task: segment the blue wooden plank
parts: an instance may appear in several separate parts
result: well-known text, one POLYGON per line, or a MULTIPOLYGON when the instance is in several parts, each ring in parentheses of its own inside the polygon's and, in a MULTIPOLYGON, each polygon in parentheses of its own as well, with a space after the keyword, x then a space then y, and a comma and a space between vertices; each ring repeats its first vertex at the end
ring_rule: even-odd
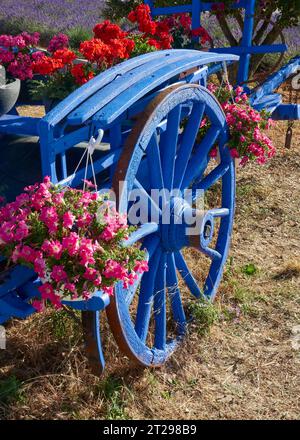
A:
POLYGON ((111 123, 117 117, 126 111, 131 106, 146 94, 163 83, 168 79, 172 78, 181 73, 194 67, 196 67, 214 62, 232 60, 237 60, 240 58, 235 55, 229 55, 219 54, 197 51, 193 51, 195 55, 189 59, 188 57, 169 66, 160 69, 151 76, 147 76, 122 93, 117 96, 94 116, 93 120, 104 126, 111 123))
POLYGON ((33 298, 38 298, 40 297, 40 293, 38 289, 38 288, 41 284, 41 283, 38 278, 36 280, 29 282, 25 283, 25 284, 18 288, 18 293, 20 297, 27 301, 33 298))
POLYGON ((16 289, 32 279, 36 278, 35 272, 32 270, 24 266, 17 266, 13 268, 12 268, 8 275, 3 284, 0 284, 0 298, 5 296, 8 293, 16 290, 16 289))
POLYGON ((91 131, 89 126, 84 126, 71 133, 64 135, 56 140, 53 141, 51 146, 54 153, 57 154, 64 152, 70 148, 74 147, 77 144, 81 142, 90 138, 90 131, 91 131))
POLYGON ((75 310, 86 311, 98 311, 102 310, 108 306, 110 302, 110 297, 108 294, 101 292, 103 291, 98 291, 93 297, 86 301, 62 301, 62 305, 63 304, 72 308, 75 310))
POLYGON ((186 13, 191 13, 192 11, 192 6, 191 4, 189 5, 181 5, 165 7, 160 7, 154 8, 152 9, 152 13, 154 16, 167 15, 177 14, 186 13))
MULTIPOLYGON (((151 7, 151 11, 153 16, 168 15, 183 13, 191 13, 197 10, 195 9, 193 10, 192 4, 171 6, 165 7, 153 7, 153 2, 147 0, 144 2, 151 7)), ((203 12, 211 11, 214 6, 217 2, 204 2, 200 0, 193 0, 193 3, 199 2, 199 10, 203 12)), ((245 8, 247 5, 247 0, 241 0, 237 2, 235 2, 230 6, 234 9, 245 8)), ((195 21, 195 27, 192 28, 198 27, 195 21)))
POLYGON ((5 315, 0 315, 0 325, 1 325, 7 322, 10 318, 9 316, 5 315))
POLYGON ((40 122, 41 118, 24 117, 16 115, 5 115, 0 118, 0 133, 29 136, 38 136, 38 125, 40 122))
POLYGON ((175 61, 185 60, 185 58, 196 57, 197 51, 185 50, 180 51, 174 51, 165 53, 161 53, 161 56, 152 61, 137 67, 123 74, 119 74, 112 82, 102 89, 97 92, 69 115, 67 119, 69 123, 75 125, 80 124, 92 116, 107 104, 113 99, 129 88, 145 78, 152 79, 152 74, 164 66, 169 66, 171 70, 175 61))
POLYGON ((280 94, 276 93, 272 93, 272 94, 262 96, 260 99, 253 102, 252 103, 253 108, 259 111, 263 110, 264 109, 272 113, 281 103, 282 101, 282 97, 280 94))
POLYGON ((212 52, 218 53, 222 53, 227 54, 225 53, 241 55, 248 54, 254 54, 275 53, 286 52, 288 48, 285 44, 275 44, 273 45, 250 46, 238 46, 232 47, 214 48, 209 50, 212 52))
POLYGON ((300 66, 300 55, 291 60, 278 71, 272 75, 257 89, 252 93, 251 98, 251 104, 259 100, 262 96, 270 94, 275 90, 293 74, 297 72, 300 66))
MULTIPOLYGON (((100 173, 106 169, 117 163, 120 157, 122 151, 121 147, 105 155, 103 158, 99 159, 93 163, 94 171, 96 175, 100 173)), ((93 174, 92 167, 90 164, 87 168, 87 171, 83 168, 76 172, 76 175, 72 174, 65 179, 60 181, 59 184, 63 186, 69 185, 71 182, 73 187, 80 185, 85 177, 85 172, 88 180, 93 174)))
POLYGON ((153 61, 161 57, 162 54, 166 54, 172 52, 169 50, 164 51, 159 51, 146 54, 130 59, 107 70, 91 80, 72 93, 44 117, 45 122, 51 126, 54 126, 62 120, 71 112, 99 90, 104 87, 116 78, 118 75, 122 75, 127 72, 150 61, 153 61))
POLYGON ((298 104, 281 104, 276 107, 276 108, 272 114, 272 119, 277 120, 300 120, 300 105, 298 104))
POLYGON ((242 55, 239 64, 238 73, 237 78, 239 83, 243 83, 243 82, 247 81, 249 75, 250 61, 251 58, 249 50, 252 43, 254 28, 255 6, 256 0, 248 0, 245 9, 244 26, 242 39, 241 46, 246 47, 247 51, 242 55))
MULTIPOLYGON (((201 10, 202 2, 201 2, 198 0, 193 0, 192 3, 192 29, 197 29, 199 26, 200 28, 201 20, 201 10)), ((197 41, 197 37, 194 37, 196 41, 197 41)))
POLYGON ((22 318, 22 319, 26 318, 37 311, 32 306, 28 304, 20 298, 19 298, 15 292, 11 292, 4 296, 0 300, 0 310, 2 314, 7 315, 11 317, 22 318))

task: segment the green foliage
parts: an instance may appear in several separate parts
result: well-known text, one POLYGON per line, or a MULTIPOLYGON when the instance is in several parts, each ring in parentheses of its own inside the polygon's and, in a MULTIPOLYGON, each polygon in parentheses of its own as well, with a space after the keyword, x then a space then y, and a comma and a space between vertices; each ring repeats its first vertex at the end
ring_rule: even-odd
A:
POLYGON ((215 305, 208 299, 202 296, 197 302, 193 302, 189 304, 189 309, 194 319, 197 326, 197 331, 200 335, 204 335, 208 333, 213 324, 218 321, 219 317, 219 313, 215 305))
POLYGON ((154 46, 150 46, 144 38, 140 35, 136 34, 131 37, 134 41, 135 43, 135 47, 131 55, 133 57, 147 53, 152 52, 157 50, 154 46))
POLYGON ((53 312, 50 316, 49 323, 51 327, 50 333, 58 340, 65 341, 67 337, 71 341, 75 341, 81 338, 82 332, 81 334, 80 319, 80 312, 72 310, 70 313, 74 314, 75 320, 65 309, 61 309, 61 310, 53 312))
POLYGON ((258 269, 257 268, 254 263, 249 263, 242 267, 242 271, 245 275, 252 276, 256 274, 258 269))
POLYGON ((107 0, 106 5, 103 12, 104 17, 111 20, 112 21, 118 21, 122 19, 127 16, 130 11, 134 9, 138 5, 143 3, 143 1, 139 0, 129 0, 125 1, 121 0, 107 0))
POLYGON ((14 376, 11 376, 7 378, 0 381, 0 404, 7 404, 11 401, 13 400, 17 400, 21 399, 22 396, 21 391, 21 387, 22 383, 14 376))
POLYGON ((78 86, 74 83, 74 79, 71 74, 57 72, 56 74, 46 80, 31 80, 29 84, 29 92, 33 100, 47 99, 62 100, 75 90, 78 86))
POLYGON ((78 26, 67 31, 66 34, 68 35, 69 39, 70 47, 74 49, 78 49, 80 45, 81 42, 91 39, 93 35, 92 31, 87 29, 83 27, 78 26))
POLYGON ((106 418, 109 420, 124 420, 128 418, 124 410, 125 401, 122 397, 122 392, 123 388, 121 380, 110 375, 105 381, 102 386, 104 395, 107 400, 107 411, 106 418))

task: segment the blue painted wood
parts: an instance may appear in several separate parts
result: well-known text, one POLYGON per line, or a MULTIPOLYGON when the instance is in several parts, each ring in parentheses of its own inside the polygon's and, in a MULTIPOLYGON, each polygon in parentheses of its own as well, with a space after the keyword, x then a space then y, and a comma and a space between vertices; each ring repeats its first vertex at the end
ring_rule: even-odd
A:
POLYGON ((163 83, 168 79, 174 78, 181 73, 193 68, 196 67, 220 61, 230 61, 239 59, 238 55, 223 54, 219 54, 197 51, 191 51, 181 50, 187 55, 180 61, 176 62, 172 65, 162 68, 156 71, 150 76, 145 76, 135 83, 119 95, 97 113, 93 118, 93 120, 104 126, 112 122, 117 117, 128 109, 132 105, 156 87, 163 83))
MULTIPOLYGON (((121 152, 120 148, 113 152, 106 155, 102 158, 94 162, 93 164, 96 175, 101 172, 110 167, 118 162, 121 152)), ((71 182, 74 187, 81 185, 83 179, 85 175, 85 169, 82 168, 77 172, 75 176, 73 175, 68 176, 67 178, 59 182, 63 186, 67 185, 71 182)), ((87 179, 91 178, 93 174, 91 165, 89 165, 87 169, 86 174, 87 179)))
POLYGON ((178 331, 179 335, 185 334, 187 325, 186 318, 182 302, 178 279, 176 271, 176 265, 175 260, 174 253, 169 253, 167 256, 168 261, 167 268, 168 268, 166 276, 166 282, 168 290, 168 295, 171 306, 174 319, 178 327, 178 331))
POLYGON ((174 188, 181 188, 181 184, 184 177, 185 173, 191 154, 191 152, 194 146, 199 129, 205 109, 206 105, 202 102, 201 102, 194 106, 187 125, 184 131, 183 138, 181 143, 181 147, 177 155, 174 173, 174 188))
POLYGON ((1 297, 0 302, 0 311, 5 315, 10 317, 14 317, 24 319, 36 312, 36 311, 32 306, 28 304, 19 297, 16 292, 9 292, 9 293, 1 297))
POLYGON ((156 132, 154 133, 151 139, 149 144, 147 158, 147 162, 149 170, 149 174, 150 184, 151 188, 164 188, 164 182, 163 178, 162 165, 160 155, 159 145, 156 132))
POLYGON ((135 330, 136 334, 141 341, 141 342, 145 344, 148 333, 149 325, 150 320, 153 301, 153 297, 155 297, 155 284, 159 265, 161 256, 161 249, 157 249, 151 260, 149 262, 150 268, 148 272, 143 276, 141 283, 141 288, 139 294, 139 298, 136 316, 135 325, 135 330))
MULTIPOLYGON (((201 2, 198 0, 193 0, 192 3, 192 29, 196 29, 196 28, 200 27, 201 21, 201 16, 202 2, 201 2)), ((195 40, 197 40, 197 37, 195 37, 195 40)))
POLYGON ((212 126, 209 130, 205 137, 201 142, 197 149, 192 161, 188 164, 186 169, 182 176, 180 184, 180 188, 185 188, 189 187, 190 183, 195 180, 197 176, 201 175, 206 167, 208 154, 218 138, 221 132, 221 128, 218 128, 218 126, 212 126))
POLYGON ((16 291, 18 288, 27 282, 34 279, 36 276, 34 272, 30 269, 24 266, 16 266, 5 274, 3 281, 4 281, 0 286, 0 299, 9 293, 16 291))
POLYGON ((182 119, 182 107, 178 106, 169 113, 167 120, 166 131, 161 135, 163 138, 164 149, 161 152, 161 162, 163 177, 163 187, 170 191, 173 187, 174 181, 174 174, 176 154, 177 152, 178 137, 181 119, 182 119))
POLYGON ((83 122, 92 116, 118 95, 145 77, 151 77, 152 74, 164 66, 172 65, 174 62, 182 60, 186 57, 190 56, 195 57, 198 53, 194 51, 183 51, 175 50, 173 51, 163 52, 160 57, 157 58, 152 61, 138 66, 125 73, 117 75, 110 83, 94 94, 68 116, 69 123, 76 125, 83 122))
POLYGON ((250 59, 251 59, 250 53, 249 51, 252 44, 253 33, 254 29, 255 6, 256 0, 248 0, 245 11, 244 27, 243 32, 242 40, 241 44, 243 48, 248 48, 248 53, 243 54, 240 59, 238 72, 237 79, 239 83, 243 83, 248 80, 249 76, 250 59))
MULTIPOLYGON (((184 5, 180 5, 163 7, 154 7, 153 1, 149 0, 144 0, 144 3, 149 5, 153 16, 169 15, 181 13, 194 13, 198 16, 200 10, 202 12, 211 11, 216 2, 206 2, 199 0, 192 0, 192 3, 184 5)), ((237 2, 233 2, 231 6, 233 9, 244 8, 247 6, 247 0, 240 0, 237 2)), ((199 23, 196 19, 193 22, 193 29, 199 27, 199 23)))
POLYGON ((278 71, 272 75, 257 89, 251 94, 251 98, 250 102, 253 104, 259 101, 263 96, 271 94, 275 90, 292 75, 298 71, 300 67, 300 55, 291 60, 278 71))
POLYGON ((94 312, 103 310, 104 309, 109 305, 110 301, 110 297, 108 294, 101 292, 103 291, 99 291, 93 295, 89 300, 85 301, 81 300, 82 301, 62 301, 62 305, 63 304, 72 308, 75 310, 84 311, 94 311, 94 312))
MULTIPOLYGON (((273 44, 275 45, 247 46, 240 46, 230 47, 218 48, 210 49, 210 51, 216 53, 233 54, 240 55, 243 59, 242 55, 257 54, 273 53, 277 53, 286 52, 288 48, 285 44, 273 44)), ((239 64, 242 64, 241 59, 239 64)), ((246 72, 247 73, 247 77, 246 77, 248 80, 248 73, 246 72)))
POLYGON ((124 247, 128 247, 143 239, 144 238, 149 235, 157 232, 159 228, 157 224, 153 222, 149 222, 144 224, 138 229, 131 234, 125 242, 124 240, 124 247))
POLYGON ((300 120, 300 105, 298 104, 281 104, 276 107, 272 114, 272 119, 277 120, 300 120))
POLYGON ((0 133, 29 136, 38 136, 38 125, 40 121, 40 118, 23 117, 16 115, 4 115, 0 117, 0 133))
POLYGON ((161 58, 162 53, 166 54, 171 52, 169 50, 158 52, 154 52, 136 57, 117 65, 107 70, 79 88, 71 94, 64 100, 60 103, 50 112, 44 117, 46 123, 50 126, 55 126, 60 122, 76 108, 93 95, 112 81, 118 76, 146 63, 161 58))
POLYGON ((192 295, 198 298, 201 296, 201 291, 196 280, 188 268, 187 264, 181 252, 176 252, 175 255, 175 259, 176 267, 185 283, 190 291, 192 295))
POLYGON ((165 351, 166 347, 167 331, 167 323, 166 300, 166 282, 167 260, 167 255, 164 251, 161 256, 156 276, 153 305, 154 309, 155 331, 154 347, 159 350, 165 351))
POLYGON ((259 111, 260 111, 264 109, 269 112, 271 113, 280 105, 282 101, 282 97, 281 94, 275 93, 271 93, 273 94, 265 95, 258 100, 252 103, 253 108, 259 111))

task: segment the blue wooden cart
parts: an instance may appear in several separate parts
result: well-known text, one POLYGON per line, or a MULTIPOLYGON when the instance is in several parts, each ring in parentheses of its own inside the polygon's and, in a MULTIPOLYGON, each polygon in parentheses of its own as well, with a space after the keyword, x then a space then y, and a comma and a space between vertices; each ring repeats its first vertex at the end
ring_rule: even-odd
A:
MULTIPOLYGON (((225 116, 217 100, 206 88, 207 77, 231 63, 239 63, 238 82, 242 83, 247 80, 251 53, 281 51, 286 47, 251 47, 255 1, 240 1, 238 6, 247 9, 242 46, 205 52, 192 50, 167 50, 142 55, 109 69, 78 89, 42 118, 22 117, 14 112, 0 117, 0 132, 4 136, 1 142, 0 187, 6 184, 7 197, 13 197, 25 185, 49 174, 52 181, 67 185, 79 186, 87 170, 87 179, 93 176, 93 167, 74 169, 83 149, 92 137, 97 138, 101 134, 101 148, 94 152, 94 169, 100 188, 113 188, 117 196, 117 207, 121 213, 134 208, 135 202, 129 198, 132 190, 137 189, 144 195, 148 206, 158 216, 156 223, 147 218, 130 237, 127 244, 139 242, 146 251, 150 269, 130 289, 117 284, 113 298, 99 291, 90 301, 65 302, 66 306, 82 311, 83 330, 89 359, 94 373, 102 372, 104 365, 100 334, 100 314, 105 308, 111 329, 120 348, 127 356, 142 365, 151 366, 162 365, 186 333, 189 318, 185 307, 189 293, 192 297, 213 299, 221 279, 229 248, 235 205, 235 167, 226 145, 228 135, 225 116), (178 203, 178 196, 157 204, 150 192, 154 189, 192 189, 192 203, 178 203), (207 256, 207 263, 203 265, 203 273, 199 274, 198 266, 191 269, 187 248, 192 248, 196 257, 207 256), (198 140, 198 127, 205 116, 212 124, 204 139, 198 140), (197 234, 188 235, 186 219, 194 215, 199 219, 197 234), (205 210, 195 208, 197 189, 205 193, 205 210), (219 151, 219 159, 213 167, 209 152, 217 143, 219 151), (171 216, 169 224, 164 224, 163 218, 167 208, 171 216), (219 188, 219 196, 206 196, 215 187, 219 188)), ((0 277, 0 325, 12 318, 26 318, 35 312, 30 300, 37 296, 39 281, 34 273, 25 267, 15 267, 8 272, 3 271, 0 277)), ((282 104, 281 97, 273 91, 299 68, 300 57, 292 60, 251 93, 253 107, 269 109, 275 119, 300 119, 300 105, 282 104)), ((189 5, 173 8, 153 8, 153 2, 148 1, 155 16, 187 11, 192 14, 194 27, 199 27, 201 11, 210 9, 212 4, 195 0, 189 5)))

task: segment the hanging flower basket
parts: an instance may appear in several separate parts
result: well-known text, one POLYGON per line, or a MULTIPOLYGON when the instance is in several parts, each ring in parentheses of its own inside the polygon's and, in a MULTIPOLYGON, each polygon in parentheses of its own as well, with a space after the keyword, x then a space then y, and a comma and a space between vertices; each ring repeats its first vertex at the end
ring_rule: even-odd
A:
POLYGON ((126 216, 119 215, 104 196, 90 190, 81 190, 70 188, 64 188, 51 184, 48 177, 41 183, 25 188, 24 193, 18 196, 15 201, 0 208, 0 254, 7 259, 8 265, 23 265, 34 270, 42 283, 38 288, 42 301, 34 301, 33 305, 39 310, 43 309, 46 301, 50 301, 56 308, 60 308, 62 301, 71 301, 88 300, 100 290, 111 295, 117 282, 122 282, 126 288, 134 282, 139 274, 147 270, 147 263, 144 259, 144 253, 137 245, 124 247, 124 243, 133 229, 127 226, 126 216))

